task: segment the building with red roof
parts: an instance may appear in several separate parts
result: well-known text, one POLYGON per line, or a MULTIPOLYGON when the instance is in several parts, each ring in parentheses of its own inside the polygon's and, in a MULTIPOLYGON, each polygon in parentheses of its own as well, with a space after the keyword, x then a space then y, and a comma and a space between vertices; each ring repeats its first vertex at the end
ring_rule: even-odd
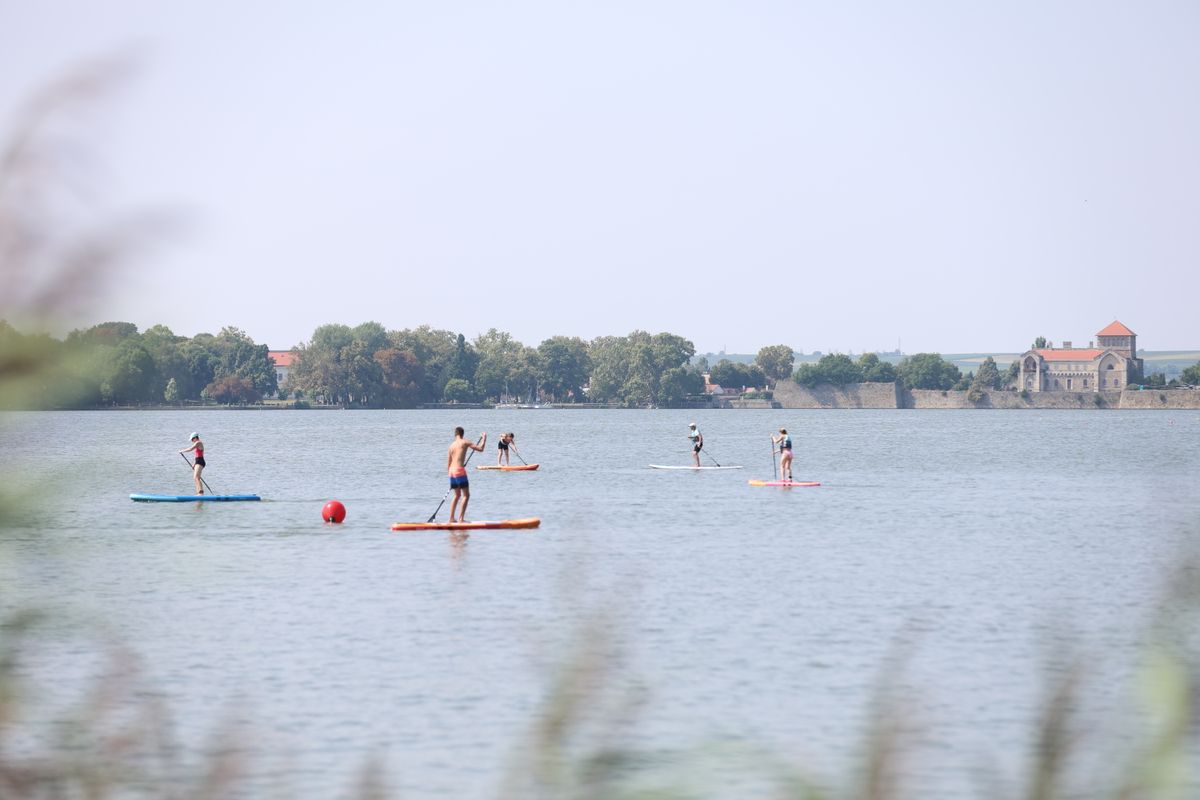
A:
POLYGON ((281 395, 286 392, 285 386, 296 356, 292 351, 274 351, 268 350, 268 358, 273 362, 276 372, 278 386, 281 395))
POLYGON ((1143 360, 1136 356, 1136 334, 1117 320, 1097 333, 1095 342, 1089 342, 1088 348, 1074 348, 1071 342, 1063 342, 1060 348, 1050 346, 1028 350, 1020 358, 1019 387, 1032 392, 1059 391, 1095 391, 1120 390, 1130 383, 1140 382, 1143 375, 1143 360))

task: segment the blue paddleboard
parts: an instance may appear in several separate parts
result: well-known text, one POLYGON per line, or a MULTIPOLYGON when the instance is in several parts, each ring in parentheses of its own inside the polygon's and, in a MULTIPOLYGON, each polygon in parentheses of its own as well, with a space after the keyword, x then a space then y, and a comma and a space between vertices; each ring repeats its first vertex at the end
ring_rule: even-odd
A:
POLYGON ((236 495, 164 495, 142 494, 130 494, 130 500, 137 502, 218 502, 253 501, 259 501, 262 499, 257 495, 250 494, 236 495))

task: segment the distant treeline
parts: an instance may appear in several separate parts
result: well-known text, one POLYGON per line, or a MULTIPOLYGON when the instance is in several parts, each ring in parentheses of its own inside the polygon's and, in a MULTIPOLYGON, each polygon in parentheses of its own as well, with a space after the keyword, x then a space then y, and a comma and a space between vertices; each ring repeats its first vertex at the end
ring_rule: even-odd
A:
POLYGON ((140 333, 134 323, 110 322, 71 332, 63 341, 44 335, 24 335, 0 319, 0 371, 13 378, 0 401, 9 408, 84 408, 101 406, 176 403, 206 400, 219 403, 253 403, 277 392, 276 372, 265 345, 257 345, 243 332, 230 326, 216 335, 201 334, 191 338, 176 335, 160 324, 140 333))
MULTIPOLYGON (((432 402, 543 401, 613 403, 626 406, 679 405, 687 396, 703 394, 707 361, 694 362, 694 343, 671 333, 650 334, 642 331, 585 341, 576 337, 554 336, 531 348, 495 328, 469 342, 462 334, 424 326, 391 332, 375 321, 352 327, 335 323, 318 327, 309 341, 293 349, 294 360, 285 386, 280 387, 267 349, 236 328, 225 328, 217 335, 178 336, 161 324, 140 333, 134 323, 110 322, 71 332, 63 341, 44 335, 24 335, 0 320, 0 372, 30 376, 0 398, 0 404, 12 408, 80 408, 192 402, 251 404, 269 397, 365 407, 405 408, 432 402)), ((712 381, 732 387, 758 387, 791 374, 792 350, 783 344, 764 348, 752 366, 723 360, 710 370, 712 381)))
MULTIPOLYGON (((534 401, 608 403, 631 407, 680 405, 687 397, 703 394, 707 361, 694 362, 694 343, 676 334, 636 331, 624 336, 608 336, 586 341, 577 337, 553 336, 533 348, 494 328, 468 342, 463 334, 424 326, 391 332, 378 323, 368 322, 355 327, 333 324, 317 327, 310 341, 293 350, 297 357, 287 385, 294 393, 320 402, 375 407, 410 407, 427 402, 523 402, 534 401)), ((779 345, 760 350, 759 362, 750 366, 724 361, 712 368, 711 381, 755 387, 791 374, 792 356, 790 347, 779 345), (778 362, 781 352, 786 352, 786 366, 778 362)))
MULTIPOLYGON (((318 327, 309 341, 293 349, 294 360, 285 386, 280 387, 266 344, 257 344, 238 328, 227 327, 215 335, 178 336, 161 324, 140 333, 134 323, 110 322, 71 332, 63 341, 44 335, 24 335, 0 320, 0 374, 28 378, 13 382, 0 403, 7 408, 74 408, 185 403, 252 404, 273 397, 314 403, 383 408, 405 408, 436 402, 507 402, 605 403, 630 407, 675 406, 706 392, 704 377, 728 390, 759 389, 790 377, 804 385, 899 381, 911 389, 961 389, 980 393, 1013 385, 1017 375, 1016 361, 1002 374, 989 356, 976 372, 964 373, 936 353, 915 354, 893 365, 868 352, 856 360, 834 353, 794 370, 794 353, 787 344, 762 347, 751 365, 723 359, 711 368, 705 358, 696 359, 693 342, 674 334, 638 332, 589 340, 556 335, 531 348, 495 328, 469 342, 462 334, 424 326, 391 332, 375 321, 352 327, 335 323, 318 327)), ((1185 372, 1184 381, 1200 383, 1199 364, 1185 372)))
POLYGON ((864 382, 900 382, 909 389, 966 390, 981 393, 992 390, 1005 388, 1015 382, 1019 373, 1019 363, 1013 362, 1004 374, 1000 373, 992 356, 985 358, 977 372, 962 373, 959 368, 935 353, 922 353, 904 357, 897 365, 883 361, 875 353, 865 353, 856 361, 843 354, 827 354, 814 364, 801 364, 793 376, 797 383, 810 387, 820 384, 843 385, 864 382))

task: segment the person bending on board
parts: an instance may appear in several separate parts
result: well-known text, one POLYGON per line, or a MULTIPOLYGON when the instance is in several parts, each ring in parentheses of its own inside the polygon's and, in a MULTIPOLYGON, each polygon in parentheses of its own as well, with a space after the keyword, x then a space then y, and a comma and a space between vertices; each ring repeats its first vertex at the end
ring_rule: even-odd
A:
POLYGON ((464 522, 470 494, 466 466, 467 450, 479 452, 484 450, 487 434, 483 433, 478 443, 468 442, 464 437, 464 429, 460 426, 455 428, 455 438, 448 450, 448 471, 450 486, 454 493, 450 511, 450 522, 464 522), (455 514, 461 498, 462 504, 456 521, 455 514))
POLYGON ((502 434, 498 441, 498 445, 497 466, 509 464, 509 448, 516 452, 515 441, 515 433, 508 432, 502 434))
POLYGON ((191 444, 178 452, 182 453, 192 452, 194 456, 193 469, 193 477, 197 496, 204 494, 201 474, 206 465, 204 454, 204 445, 197 433, 193 432, 190 437, 191 444))
POLYGON ((792 441, 785 428, 780 428, 778 437, 772 436, 773 443, 779 446, 780 454, 780 471, 782 480, 792 482, 792 462, 793 458, 792 441))
POLYGON ((703 437, 701 433, 694 422, 689 425, 689 429, 688 437, 691 441, 693 445, 693 458, 695 467, 700 467, 700 452, 703 446, 703 437))

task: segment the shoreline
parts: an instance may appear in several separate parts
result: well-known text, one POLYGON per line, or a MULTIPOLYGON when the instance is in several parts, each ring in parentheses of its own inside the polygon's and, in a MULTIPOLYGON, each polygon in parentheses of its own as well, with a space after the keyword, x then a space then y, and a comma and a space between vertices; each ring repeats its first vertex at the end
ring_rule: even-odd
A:
MULTIPOLYGON (((882 384, 819 385, 811 388, 796 385, 776 387, 774 400, 715 398, 711 405, 663 406, 663 410, 963 410, 1091 410, 1107 411, 1128 410, 1148 411, 1200 410, 1200 389, 1154 389, 1101 392, 1052 392, 1030 393, 1010 391, 987 392, 976 402, 969 401, 967 390, 911 390, 890 383, 882 384)), ((586 403, 574 404, 564 403, 538 408, 505 408, 481 403, 439 404, 407 409, 274 402, 248 405, 204 405, 148 404, 133 406, 95 406, 75 408, 0 408, 0 412, 111 411, 177 411, 181 412, 214 411, 372 411, 405 410, 414 411, 483 410, 526 413, 573 410, 642 411, 655 409, 586 403)))

